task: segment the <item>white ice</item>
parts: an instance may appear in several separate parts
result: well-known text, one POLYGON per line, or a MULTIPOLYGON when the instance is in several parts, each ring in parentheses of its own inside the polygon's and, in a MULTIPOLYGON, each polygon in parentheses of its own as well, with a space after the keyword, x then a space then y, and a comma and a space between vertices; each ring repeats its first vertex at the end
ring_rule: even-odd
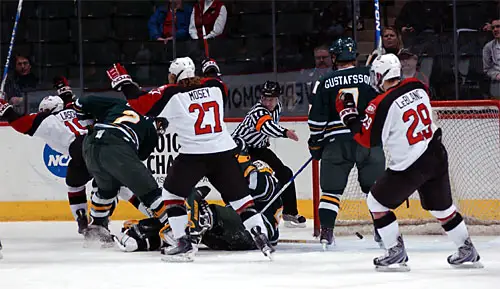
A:
MULTIPOLYGON (((49 289, 69 288, 73 289, 186 288, 203 289, 207 288, 232 289, 248 288, 257 289, 266 288, 309 289, 344 288, 397 289, 458 288, 472 289, 487 288, 500 288, 500 237, 472 237, 481 255, 485 269, 453 269, 446 263, 446 257, 455 250, 454 245, 444 236, 404 236, 410 260, 411 273, 394 272, 388 273, 375 272, 372 263, 373 258, 383 253, 368 235, 360 241, 356 236, 338 237, 336 248, 323 253, 320 244, 279 244, 274 261, 270 262, 259 252, 217 252, 201 250, 193 263, 176 264, 161 262, 159 252, 126 253, 113 249, 82 248, 82 237, 76 233, 76 224, 72 222, 17 222, 13 223, 0 223, 0 238, 4 246, 3 253, 4 259, 0 261, 0 289, 49 289)), ((283 229, 282 236, 288 239, 311 238, 311 228, 303 229, 283 229)), ((111 227, 113 232, 118 232, 121 222, 115 220, 111 227)))

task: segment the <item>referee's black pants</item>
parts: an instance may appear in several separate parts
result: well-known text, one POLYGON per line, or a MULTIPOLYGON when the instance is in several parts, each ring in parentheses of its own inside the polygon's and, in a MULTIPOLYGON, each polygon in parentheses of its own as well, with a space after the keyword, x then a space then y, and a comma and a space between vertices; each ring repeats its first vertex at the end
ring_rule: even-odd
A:
MULTIPOLYGON (((292 178, 293 174, 292 170, 288 167, 284 165, 282 161, 278 158, 274 152, 267 148, 249 148, 249 153, 252 160, 261 160, 265 162, 272 168, 275 174, 282 187, 292 178)), ((293 180, 290 185, 283 193, 281 196, 283 204, 283 214, 296 215, 298 214, 295 184, 293 180)))

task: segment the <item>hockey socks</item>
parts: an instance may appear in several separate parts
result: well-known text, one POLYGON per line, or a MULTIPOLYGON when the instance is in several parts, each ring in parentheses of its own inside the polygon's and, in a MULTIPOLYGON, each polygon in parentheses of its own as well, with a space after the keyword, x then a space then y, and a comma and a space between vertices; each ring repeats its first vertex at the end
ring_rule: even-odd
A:
POLYGON ((74 218, 77 221, 78 217, 77 211, 82 210, 87 214, 87 198, 86 193, 85 186, 75 187, 68 186, 68 199, 71 211, 74 218))
POLYGON ((321 225, 322 228, 334 228, 336 220, 340 207, 340 194, 327 193, 323 192, 320 200, 319 207, 318 211, 321 225))
POLYGON ((380 235, 381 238, 387 249, 396 246, 398 243, 398 237, 400 236, 398 223, 395 215, 392 211, 388 211, 383 217, 378 219, 374 219, 374 223, 375 227, 380 235))

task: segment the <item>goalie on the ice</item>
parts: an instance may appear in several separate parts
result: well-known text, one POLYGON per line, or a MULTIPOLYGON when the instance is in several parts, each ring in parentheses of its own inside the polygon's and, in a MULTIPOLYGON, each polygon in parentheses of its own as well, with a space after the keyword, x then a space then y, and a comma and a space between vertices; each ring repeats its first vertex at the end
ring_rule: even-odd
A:
MULTIPOLYGON (((251 235, 245 228, 238 214, 229 206, 224 206, 213 204, 208 204, 204 199, 211 190, 207 187, 196 187, 187 200, 187 204, 190 211, 189 216, 189 225, 187 229, 193 241, 204 245, 213 250, 250 250, 257 249, 251 235)), ((254 199, 256 209, 261 210, 267 205, 280 190, 280 185, 272 170, 264 161, 251 161, 245 143, 240 139, 235 139, 237 144, 236 155, 249 186, 249 191, 254 199)), ((115 239, 122 250, 130 252, 135 251, 154 251, 175 242, 175 239, 161 241, 160 230, 170 230, 169 226, 164 227, 158 221, 152 218, 148 218, 139 221, 135 220, 125 222, 122 230, 123 234, 115 239)), ((278 224, 281 218, 282 206, 281 198, 279 198, 262 214, 270 241, 273 246, 277 244, 279 236, 278 224)), ((171 236, 168 231, 162 236, 171 236)))

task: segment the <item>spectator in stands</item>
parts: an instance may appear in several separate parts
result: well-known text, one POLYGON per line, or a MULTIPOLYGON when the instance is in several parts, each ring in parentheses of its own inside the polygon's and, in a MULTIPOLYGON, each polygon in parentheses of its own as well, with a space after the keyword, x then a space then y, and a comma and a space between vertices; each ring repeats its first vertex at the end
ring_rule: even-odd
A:
POLYGON ((342 1, 331 1, 328 6, 321 11, 319 15, 319 21, 318 25, 320 33, 322 37, 321 41, 329 43, 342 36, 349 20, 348 11, 346 6, 346 2, 342 1))
POLYGON ((5 95, 8 102, 12 104, 18 112, 24 112, 24 94, 29 91, 36 89, 37 83, 37 79, 31 70, 31 65, 30 61, 27 56, 17 54, 14 58, 14 62, 15 66, 14 71, 8 75, 5 86, 5 95))
POLYGON ((429 86, 429 81, 428 77, 423 74, 423 73, 419 71, 418 66, 418 56, 407 49, 402 49, 399 53, 398 57, 399 57, 401 63, 402 69, 402 75, 403 79, 408 78, 414 77, 418 79, 428 86, 429 86))
MULTIPOLYGON (((498 1, 494 0, 483 0, 479 1, 475 0, 471 1, 462 0, 460 1, 456 1, 456 14, 457 28, 458 32, 463 31, 478 31, 482 30, 486 32, 490 27, 489 23, 497 17, 498 11, 498 1)), ((443 16, 446 20, 446 27, 450 30, 453 26, 452 8, 454 1, 448 0, 448 10, 443 13, 443 16)))
POLYGON ((446 7, 446 3, 442 1, 411 0, 410 0, 404 5, 395 21, 395 26, 402 35, 406 43, 418 42, 415 38, 422 33, 438 33, 442 30, 443 22, 443 14, 446 7))
POLYGON ((190 20, 189 33, 192 39, 209 39, 218 37, 224 34, 225 26, 227 18, 227 10, 224 4, 219 0, 201 0, 194 5, 190 20), (205 31, 202 31, 204 27, 205 31))
POLYGON ((165 0, 165 5, 159 6, 150 18, 148 22, 148 28, 151 40, 163 41, 166 43, 173 38, 172 33, 174 20, 175 22, 175 36, 177 40, 184 40, 189 39, 189 26, 192 10, 192 6, 185 4, 184 5, 182 0, 174 0, 176 1, 165 0), (172 15, 172 3, 174 12, 172 15))
POLYGON ((491 82, 490 88, 490 92, 491 96, 497 99, 500 99, 500 18, 491 23, 492 32, 493 32, 494 39, 486 44, 483 49, 483 65, 484 73, 487 75, 491 82))
MULTIPOLYGON (((403 48, 403 42, 401 36, 396 27, 392 26, 382 28, 382 54, 392 53, 393 54, 398 55, 403 48)), ((378 51, 374 50, 368 57, 367 62, 366 60, 366 65, 370 65, 375 59, 378 55, 378 51)))
POLYGON ((333 65, 332 58, 330 55, 328 47, 326 45, 322 45, 315 48, 314 47, 315 68, 318 69, 328 69, 332 68, 333 65))

